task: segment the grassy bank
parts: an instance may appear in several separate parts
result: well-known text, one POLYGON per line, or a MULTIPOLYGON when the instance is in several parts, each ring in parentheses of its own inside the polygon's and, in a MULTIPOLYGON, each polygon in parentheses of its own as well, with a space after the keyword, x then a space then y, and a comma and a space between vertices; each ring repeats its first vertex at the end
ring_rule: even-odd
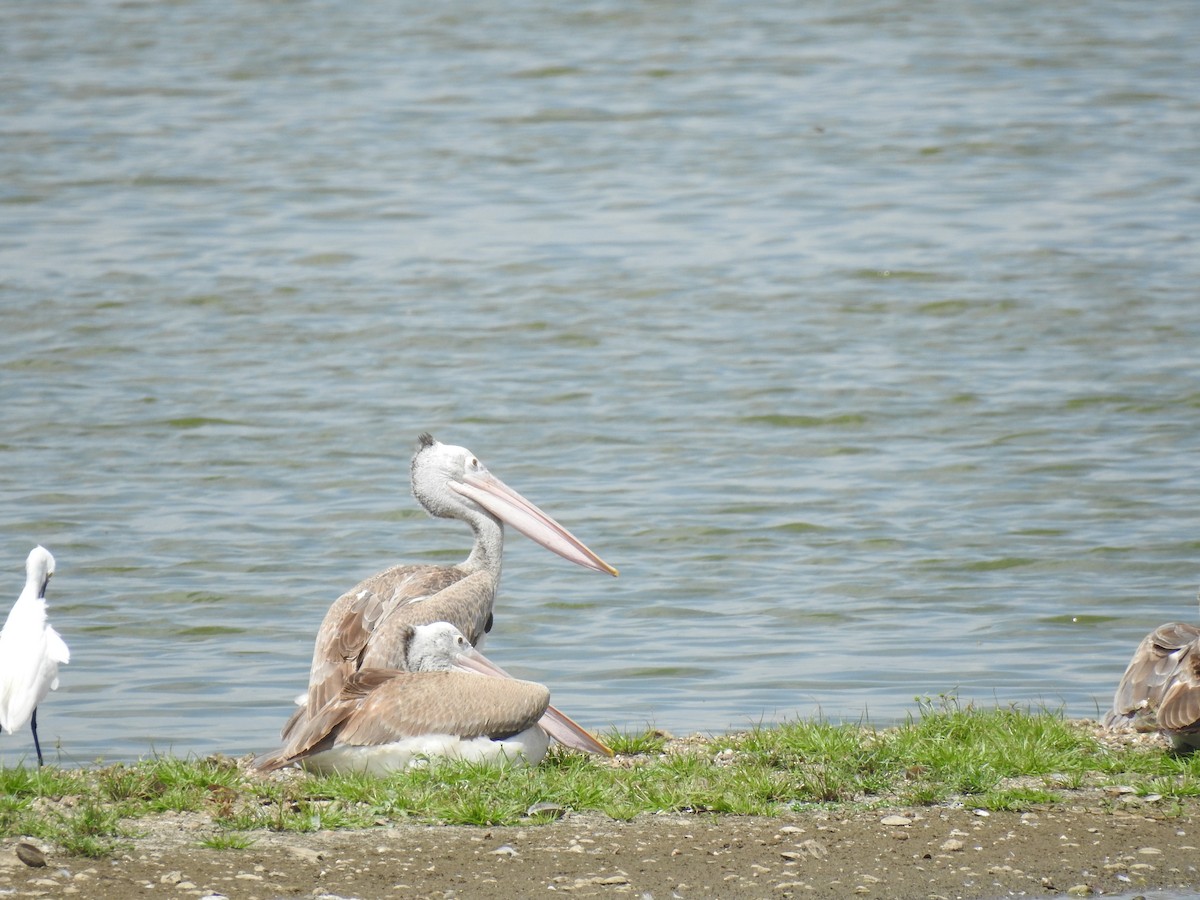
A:
POLYGON ((1114 805, 1126 794, 1157 795, 1169 812, 1173 802, 1200 795, 1200 757, 1176 757, 1157 744, 1103 741, 1092 723, 1074 723, 1045 710, 959 708, 953 701, 921 705, 920 711, 900 727, 881 729, 805 721, 702 740, 671 741, 655 732, 604 735, 618 758, 603 760, 555 751, 538 767, 500 769, 453 762, 382 779, 357 776, 316 777, 289 771, 265 778, 247 774, 235 759, 154 757, 131 765, 118 764, 78 770, 19 768, 0 770, 0 835, 25 836, 58 845, 68 854, 102 856, 137 838, 138 819, 167 811, 199 812, 211 818, 217 829, 200 842, 205 847, 237 849, 253 844, 256 832, 363 828, 398 820, 469 825, 535 824, 555 819, 564 809, 598 811, 620 821, 657 811, 770 816, 822 805, 851 804, 862 807, 930 806, 959 797, 973 807, 990 810, 1022 810, 1059 803, 1074 788, 1111 786, 1114 805))

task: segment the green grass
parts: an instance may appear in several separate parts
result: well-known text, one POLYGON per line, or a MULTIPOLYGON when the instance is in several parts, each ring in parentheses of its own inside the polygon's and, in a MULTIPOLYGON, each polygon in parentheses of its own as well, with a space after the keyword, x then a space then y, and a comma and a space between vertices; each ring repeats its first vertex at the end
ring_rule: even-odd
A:
POLYGON ((627 733, 614 730, 602 735, 602 739, 617 755, 635 755, 641 753, 656 753, 661 751, 667 742, 666 736, 659 729, 647 728, 643 733, 627 733))
POLYGON ((215 850, 242 850, 247 849, 257 841, 244 834, 232 832, 220 832, 200 841, 200 846, 215 850))
POLYGON ((1062 803, 1073 789, 1126 785, 1140 796, 1157 795, 1176 807, 1200 796, 1200 754, 1186 758, 1158 748, 1106 746, 1053 710, 1008 708, 980 710, 943 698, 919 701, 917 711, 898 727, 884 729, 802 720, 673 746, 661 732, 607 733, 603 739, 618 752, 617 764, 556 749, 536 768, 498 768, 454 761, 379 778, 357 775, 260 778, 242 773, 235 762, 222 758, 191 759, 157 756, 132 764, 76 770, 0 768, 0 837, 30 836, 82 856, 105 856, 136 840, 138 820, 167 811, 199 813, 211 820, 214 833, 201 839, 202 846, 223 850, 250 847, 257 831, 297 832, 366 827, 397 821, 485 826, 553 822, 558 813, 538 814, 539 805, 602 813, 618 821, 660 811, 683 814, 772 815, 837 804, 859 808, 933 805, 954 799, 982 809, 1020 811, 1062 803))

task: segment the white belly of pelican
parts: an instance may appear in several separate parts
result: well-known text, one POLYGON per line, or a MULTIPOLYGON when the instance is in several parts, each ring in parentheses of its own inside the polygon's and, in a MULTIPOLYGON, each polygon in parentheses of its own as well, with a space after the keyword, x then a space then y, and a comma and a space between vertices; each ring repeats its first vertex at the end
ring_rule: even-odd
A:
POLYGON ((307 770, 323 774, 342 773, 359 773, 382 775, 412 767, 424 766, 442 759, 453 759, 509 765, 537 765, 546 754, 550 738, 543 729, 536 725, 509 738, 494 740, 485 736, 469 738, 446 734, 431 734, 408 738, 382 745, 343 745, 313 754, 302 760, 302 764, 307 770))

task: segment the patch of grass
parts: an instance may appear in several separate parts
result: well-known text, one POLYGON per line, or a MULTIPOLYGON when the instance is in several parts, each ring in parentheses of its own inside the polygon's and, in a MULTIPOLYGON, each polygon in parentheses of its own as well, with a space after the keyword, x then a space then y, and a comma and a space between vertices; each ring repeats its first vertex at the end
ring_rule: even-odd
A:
POLYGON ((58 812, 50 816, 40 816, 28 823, 29 827, 27 833, 58 844, 66 853, 86 857, 101 857, 109 855, 125 843, 133 835, 119 824, 123 816, 122 809, 88 799, 66 812, 58 812))
POLYGON ((994 811, 1027 811, 1036 807, 1054 803, 1061 799, 1058 794, 1041 789, 1031 788, 1016 788, 990 791, 973 800, 973 804, 981 808, 994 811))
POLYGON ((1154 794, 1177 799, 1200 797, 1200 778, 1190 772, 1185 772, 1178 775, 1152 777, 1135 788, 1135 792, 1142 797, 1154 794))
POLYGON ((992 791, 1003 778, 1087 770, 1096 755, 1096 744, 1078 734, 1060 715, 1049 711, 1031 712, 1012 707, 980 711, 943 698, 940 704, 922 703, 919 716, 911 717, 900 727, 877 735, 880 755, 889 771, 899 767, 955 794, 979 794, 992 791))
POLYGON ((59 797, 81 793, 90 779, 86 774, 77 771, 63 770, 53 766, 32 768, 21 767, 11 768, 0 767, 0 795, 12 797, 59 797))
POLYGON ((948 788, 924 780, 900 791, 899 798, 904 805, 915 806, 931 806, 945 801, 951 794, 948 788))
POLYGON ((556 748, 535 768, 500 767, 449 761, 378 778, 361 775, 260 777, 242 772, 233 761, 217 757, 190 759, 157 756, 138 763, 68 771, 53 767, 0 769, 0 838, 27 835, 57 844, 68 853, 92 856, 110 854, 129 840, 138 819, 168 810, 207 814, 221 829, 203 844, 217 850, 245 849, 258 831, 305 832, 321 829, 361 828, 396 820, 488 826, 553 821, 558 814, 538 815, 538 805, 603 813, 619 821, 654 812, 757 815, 849 803, 859 806, 932 805, 959 798, 988 810, 1022 810, 1061 802, 1061 791, 1121 784, 1143 796, 1158 795, 1175 807, 1200 796, 1200 756, 1181 756, 1145 746, 1105 745, 1055 711, 1010 707, 982 710, 945 697, 919 702, 916 712, 898 727, 883 729, 818 721, 794 721, 703 741, 671 742, 658 730, 604 736, 622 757, 614 763, 556 748))
POLYGON ((198 844, 204 848, 216 850, 244 850, 256 843, 256 839, 252 838, 247 835, 235 832, 221 832, 203 839, 198 844))
POLYGON ((664 733, 660 730, 648 727, 645 731, 638 733, 623 732, 615 729, 602 735, 601 740, 618 755, 659 754, 665 748, 668 739, 664 733))

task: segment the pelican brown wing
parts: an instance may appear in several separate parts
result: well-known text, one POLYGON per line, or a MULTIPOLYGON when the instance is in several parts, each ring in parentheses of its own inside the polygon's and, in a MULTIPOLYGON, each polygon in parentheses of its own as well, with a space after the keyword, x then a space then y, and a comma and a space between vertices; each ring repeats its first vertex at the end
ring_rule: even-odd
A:
POLYGON ((478 645, 493 625, 493 607, 497 586, 497 580, 487 571, 477 571, 463 577, 435 592, 418 599, 403 599, 393 604, 378 623, 361 655, 360 668, 403 668, 409 628, 444 621, 455 626, 472 645, 478 645))
POLYGON ((1106 727, 1112 728, 1124 722, 1132 722, 1141 730, 1153 730, 1159 727, 1172 730, 1195 727, 1200 721, 1200 661, 1197 651, 1200 629, 1185 623, 1168 623, 1157 628, 1140 642, 1116 690, 1112 708, 1104 719, 1106 727))
POLYGON ((305 716, 300 727, 282 749, 259 758, 254 764, 260 771, 271 771, 336 746, 379 746, 406 738, 434 734, 444 734, 464 737, 504 737, 518 733, 537 723, 549 705, 549 691, 544 685, 512 679, 495 679, 458 671, 406 672, 389 669, 367 668, 349 675, 339 695, 311 716, 305 716))
MULTIPOLYGON (((497 679, 456 671, 397 673, 374 689, 340 727, 335 743, 343 745, 376 746, 405 738, 431 734, 446 734, 469 738, 479 737, 502 738, 521 732, 537 723, 549 704, 550 691, 543 685, 512 679, 497 679)), ((363 670, 359 676, 378 670, 363 670)))
POLYGON ((343 722, 360 708, 372 691, 393 676, 401 673, 391 670, 374 669, 350 674, 337 696, 308 716, 306 707, 300 707, 284 728, 284 745, 280 750, 258 757, 253 764, 260 771, 270 771, 287 765, 314 753, 329 748, 343 722))
MULTIPOLYGON (((424 614, 424 604, 442 592, 473 577, 459 566, 402 565, 393 567, 361 582, 335 600, 325 615, 316 640, 310 673, 307 707, 310 711, 320 709, 339 693, 346 679, 363 665, 365 655, 382 622, 398 609, 407 607, 420 608, 424 614)), ((394 648, 391 641, 374 654, 376 667, 401 668, 404 659, 393 659, 388 655, 394 648)), ((284 740, 297 723, 290 720, 284 731, 284 740)), ((440 621, 437 616, 424 621, 440 621)))
MULTIPOLYGON (((1175 734, 1200 732, 1200 645, 1194 637, 1192 642, 1180 651, 1174 677, 1163 695, 1157 718, 1160 727, 1175 734)), ((1196 638, 1200 638, 1199 630, 1196 638)))

